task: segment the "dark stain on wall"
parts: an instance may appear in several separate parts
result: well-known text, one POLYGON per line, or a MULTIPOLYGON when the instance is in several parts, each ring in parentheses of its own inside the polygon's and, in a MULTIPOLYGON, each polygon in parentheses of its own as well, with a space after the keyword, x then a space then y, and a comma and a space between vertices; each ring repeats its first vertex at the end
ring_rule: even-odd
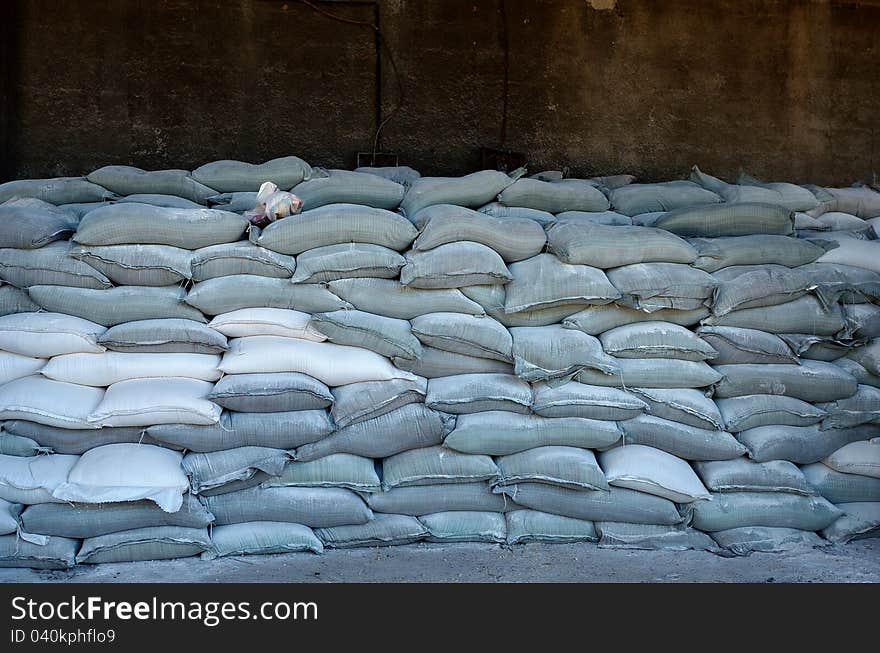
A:
POLYGON ((403 102, 382 130, 380 147, 426 174, 460 174, 479 168, 481 146, 526 152, 532 168, 567 168, 573 176, 630 171, 645 179, 681 177, 694 164, 729 179, 741 168, 760 177, 837 184, 870 178, 878 166, 878 124, 880 120, 880 2, 798 0, 448 0, 311 1, 317 9, 297 0, 9 0, 0 6, 2 37, 0 72, 2 176, 13 177, 82 174, 107 163, 190 168, 221 157, 257 161, 293 153, 321 166, 352 167, 357 153, 372 150, 377 126, 377 83, 384 117, 401 101, 389 53, 379 48, 371 25, 378 14, 381 34, 399 71, 403 102), (505 43, 508 62, 506 139, 502 139, 505 43))

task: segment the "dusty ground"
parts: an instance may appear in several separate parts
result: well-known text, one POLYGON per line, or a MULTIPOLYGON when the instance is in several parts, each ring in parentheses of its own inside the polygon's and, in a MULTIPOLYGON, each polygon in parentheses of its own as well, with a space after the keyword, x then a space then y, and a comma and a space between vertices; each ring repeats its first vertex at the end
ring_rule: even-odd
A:
POLYGON ((0 582, 183 582, 188 583, 233 582, 685 582, 880 582, 880 538, 820 549, 808 549, 786 554, 754 554, 745 558, 722 558, 706 552, 665 552, 601 549, 593 545, 577 544, 500 546, 473 544, 420 544, 387 548, 327 551, 324 555, 300 554, 230 558, 208 562, 194 558, 169 561, 81 566, 70 572, 43 572, 26 569, 0 569, 0 582))

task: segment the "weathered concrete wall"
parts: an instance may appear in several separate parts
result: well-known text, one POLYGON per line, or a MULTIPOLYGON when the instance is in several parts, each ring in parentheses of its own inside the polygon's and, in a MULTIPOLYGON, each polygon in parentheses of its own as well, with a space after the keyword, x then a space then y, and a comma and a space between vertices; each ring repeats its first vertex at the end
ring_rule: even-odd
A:
POLYGON ((11 0, 0 5, 3 30, 0 70, 2 173, 4 177, 79 174, 111 162, 147 167, 192 167, 217 158, 260 160, 293 152, 318 165, 352 166, 357 151, 371 151, 377 123, 377 85, 381 87, 383 118, 391 114, 399 95, 391 59, 399 71, 403 102, 382 131, 381 146, 427 174, 457 174, 478 168, 481 145, 526 152, 532 167, 568 167, 573 174, 630 171, 648 179, 682 176, 693 162, 715 174, 731 177, 742 167, 759 176, 833 184, 868 178, 880 165, 880 1, 766 0, 402 0, 312 2, 345 21, 334 20, 297 0, 11 0), (505 42, 507 46, 507 137, 502 141, 505 88, 505 42), (378 15, 387 50, 381 48, 370 25, 378 15), (381 79, 377 74, 377 52, 381 51, 381 79))

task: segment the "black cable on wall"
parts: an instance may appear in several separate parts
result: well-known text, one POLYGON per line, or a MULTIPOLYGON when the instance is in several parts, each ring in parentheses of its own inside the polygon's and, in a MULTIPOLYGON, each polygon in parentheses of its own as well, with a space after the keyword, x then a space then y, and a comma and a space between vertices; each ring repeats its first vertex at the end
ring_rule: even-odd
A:
POLYGON ((342 0, 338 2, 334 0, 298 0, 301 4, 326 17, 340 22, 368 27, 374 31, 376 42, 376 56, 377 60, 376 81, 377 86, 376 101, 376 130, 373 141, 372 150, 374 155, 380 150, 381 140, 381 133, 386 124, 391 120, 404 104, 404 93, 402 79, 393 53, 381 31, 380 24, 380 12, 379 3, 375 1, 342 0), (332 4, 343 4, 372 5, 374 10, 374 22, 363 21, 339 16, 324 9, 315 3, 332 4), (396 100, 394 105, 388 113, 383 118, 382 97, 382 53, 383 49, 394 75, 396 88, 396 100))

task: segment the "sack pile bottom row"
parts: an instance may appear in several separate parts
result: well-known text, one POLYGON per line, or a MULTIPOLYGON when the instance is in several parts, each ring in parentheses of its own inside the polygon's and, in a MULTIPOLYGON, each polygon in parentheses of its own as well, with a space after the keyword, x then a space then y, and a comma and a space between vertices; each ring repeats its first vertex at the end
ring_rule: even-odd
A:
POLYGON ((627 174, 589 179, 483 171, 457 178, 422 177, 409 167, 323 170, 288 156, 258 165, 221 160, 190 171, 109 166, 82 177, 0 183, 0 566, 66 569, 76 564, 293 552, 420 542, 598 542, 600 546, 712 551, 726 556, 828 545, 880 534, 880 193, 868 185, 834 189, 741 177, 731 184, 694 168, 688 180, 641 184, 627 174), (266 180, 295 193, 304 209, 259 231, 243 217, 266 180))

